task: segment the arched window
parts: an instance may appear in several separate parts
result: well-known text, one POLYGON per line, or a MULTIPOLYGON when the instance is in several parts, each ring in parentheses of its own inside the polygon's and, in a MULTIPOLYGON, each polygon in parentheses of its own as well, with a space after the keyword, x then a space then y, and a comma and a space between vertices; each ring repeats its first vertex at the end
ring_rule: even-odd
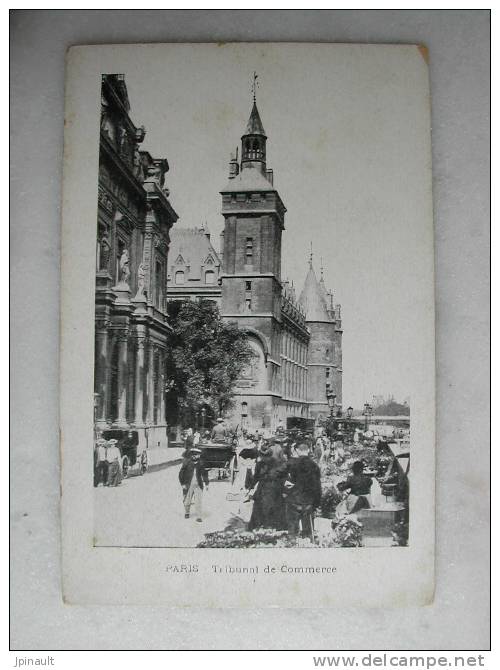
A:
POLYGON ((175 276, 175 285, 184 284, 185 279, 185 275, 184 271, 176 271, 175 276))
POLYGON ((215 272, 211 270, 205 272, 205 283, 208 284, 214 284, 215 282, 215 272))

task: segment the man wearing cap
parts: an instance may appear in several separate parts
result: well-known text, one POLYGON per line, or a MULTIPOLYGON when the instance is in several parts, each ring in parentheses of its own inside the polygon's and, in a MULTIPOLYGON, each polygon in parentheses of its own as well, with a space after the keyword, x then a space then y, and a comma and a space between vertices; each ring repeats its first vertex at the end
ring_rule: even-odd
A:
POLYGON ((100 437, 96 442, 94 453, 94 487, 97 487, 101 481, 105 485, 107 481, 108 467, 106 459, 106 440, 100 437))
POLYGON ((110 439, 105 448, 105 455, 108 469, 106 486, 117 486, 121 484, 122 477, 121 468, 121 454, 119 449, 117 446, 117 439, 110 439))
POLYGON ((201 449, 197 447, 193 447, 190 451, 188 456, 184 460, 179 472, 179 481, 182 487, 185 513, 185 518, 189 518, 191 505, 194 503, 196 518, 197 523, 202 521, 202 497, 204 489, 208 490, 209 481, 208 478, 208 472, 201 459, 201 449))
POLYGON ((216 424, 213 429, 211 435, 211 439, 215 442, 224 442, 226 437, 226 430, 223 421, 222 417, 219 417, 216 424))

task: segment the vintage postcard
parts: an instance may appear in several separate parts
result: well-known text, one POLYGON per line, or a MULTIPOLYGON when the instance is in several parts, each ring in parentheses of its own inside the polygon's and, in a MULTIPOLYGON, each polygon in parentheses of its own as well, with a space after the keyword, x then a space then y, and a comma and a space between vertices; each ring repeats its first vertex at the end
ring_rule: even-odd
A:
POLYGON ((74 47, 68 53, 66 97, 62 248, 61 431, 64 599, 70 603, 164 604, 169 606, 254 607, 411 606, 431 603, 434 589, 434 297, 430 109, 427 50, 419 45, 247 44, 156 44, 74 47))

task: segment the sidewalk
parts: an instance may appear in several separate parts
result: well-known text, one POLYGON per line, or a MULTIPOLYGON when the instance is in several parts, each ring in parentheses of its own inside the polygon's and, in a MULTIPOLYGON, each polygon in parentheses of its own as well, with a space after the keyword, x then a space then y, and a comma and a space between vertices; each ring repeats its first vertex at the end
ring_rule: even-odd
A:
POLYGON ((154 471, 182 463, 182 453, 184 452, 184 448, 172 447, 152 447, 147 450, 148 460, 148 471, 154 471))

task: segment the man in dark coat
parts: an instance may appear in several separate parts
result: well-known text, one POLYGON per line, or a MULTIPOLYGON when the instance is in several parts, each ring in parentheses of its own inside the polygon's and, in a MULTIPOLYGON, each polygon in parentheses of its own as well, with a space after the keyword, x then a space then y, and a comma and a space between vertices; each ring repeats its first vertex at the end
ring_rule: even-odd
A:
POLYGON ((302 536, 313 538, 313 517, 314 509, 319 507, 321 503, 321 480, 320 469, 309 455, 309 448, 307 444, 301 442, 297 447, 298 457, 290 460, 288 464, 287 477, 285 484, 287 526, 289 535, 296 536, 299 532, 299 525, 302 529, 302 536))
POLYGON ((185 518, 189 518, 191 505, 194 501, 196 519, 197 523, 202 521, 202 499, 203 491, 208 489, 209 483, 207 470, 201 459, 201 449, 193 446, 188 455, 184 460, 179 472, 179 481, 182 487, 185 512, 185 518))

